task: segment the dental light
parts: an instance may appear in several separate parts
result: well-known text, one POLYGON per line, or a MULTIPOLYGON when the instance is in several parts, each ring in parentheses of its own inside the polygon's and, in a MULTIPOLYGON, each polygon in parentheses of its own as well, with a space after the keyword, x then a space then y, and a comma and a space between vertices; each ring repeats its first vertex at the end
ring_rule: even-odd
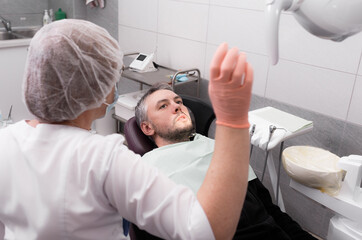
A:
POLYGON ((267 47, 269 56, 273 65, 277 64, 279 59, 278 40, 278 34, 279 22, 281 11, 290 11, 301 25, 309 32, 321 38, 327 39, 339 42, 350 36, 362 31, 362 0, 266 0, 267 40, 268 38, 267 47))

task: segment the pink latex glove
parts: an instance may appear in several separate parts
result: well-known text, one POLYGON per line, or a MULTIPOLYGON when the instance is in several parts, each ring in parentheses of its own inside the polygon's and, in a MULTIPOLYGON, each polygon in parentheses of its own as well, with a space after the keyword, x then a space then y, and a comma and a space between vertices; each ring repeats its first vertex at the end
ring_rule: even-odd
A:
POLYGON ((209 95, 213 106, 216 117, 216 124, 222 125, 235 128, 249 128, 248 114, 251 96, 251 92, 253 79, 253 70, 250 64, 246 63, 246 57, 244 53, 239 53, 237 48, 228 49, 228 45, 223 42, 218 48, 211 62, 210 69, 209 95))

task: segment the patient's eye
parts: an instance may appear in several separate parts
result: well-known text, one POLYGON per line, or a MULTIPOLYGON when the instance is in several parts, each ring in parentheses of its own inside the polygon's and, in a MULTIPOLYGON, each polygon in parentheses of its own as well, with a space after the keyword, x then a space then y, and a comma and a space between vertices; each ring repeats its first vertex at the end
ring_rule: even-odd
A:
POLYGON ((176 103, 182 105, 183 103, 183 101, 181 100, 177 100, 176 103))
POLYGON ((167 105, 166 104, 162 104, 159 108, 159 109, 163 109, 167 107, 167 105))

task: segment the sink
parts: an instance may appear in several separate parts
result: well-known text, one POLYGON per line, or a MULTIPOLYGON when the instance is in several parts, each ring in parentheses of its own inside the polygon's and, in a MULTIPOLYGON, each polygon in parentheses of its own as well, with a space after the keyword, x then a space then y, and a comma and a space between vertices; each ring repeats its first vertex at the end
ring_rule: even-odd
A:
POLYGON ((284 149, 282 156, 282 161, 284 168, 289 176, 294 180, 309 187, 316 188, 332 196, 337 195, 342 185, 342 180, 345 174, 344 170, 340 169, 338 163, 341 160, 338 156, 326 150, 320 148, 309 146, 292 146, 284 149))
POLYGON ((5 31, 0 31, 0 40, 5 40, 18 39, 25 38, 23 37, 13 33, 3 32, 5 31))
POLYGON ((23 36, 23 38, 32 38, 40 28, 40 27, 38 28, 25 28, 13 29, 12 33, 16 34, 17 35, 23 36))
POLYGON ((13 28, 11 33, 4 30, 0 30, 0 40, 8 40, 19 39, 23 39, 32 38, 40 28, 41 27, 31 27, 23 28, 25 27, 19 28, 13 28))

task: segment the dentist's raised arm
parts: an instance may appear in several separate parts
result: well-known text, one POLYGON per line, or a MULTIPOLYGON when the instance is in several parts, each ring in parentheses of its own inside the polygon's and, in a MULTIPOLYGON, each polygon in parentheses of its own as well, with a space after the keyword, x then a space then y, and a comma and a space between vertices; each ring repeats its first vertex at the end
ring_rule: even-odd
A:
POLYGON ((251 66, 247 63, 245 54, 240 52, 235 48, 228 50, 228 45, 225 43, 219 46, 211 62, 210 71, 209 94, 216 116, 216 122, 215 149, 212 161, 203 184, 198 192, 198 199, 202 206, 208 218, 214 233, 216 239, 232 239, 237 226, 244 200, 247 187, 249 156, 249 130, 248 113, 250 102, 253 77, 253 71, 251 66))

